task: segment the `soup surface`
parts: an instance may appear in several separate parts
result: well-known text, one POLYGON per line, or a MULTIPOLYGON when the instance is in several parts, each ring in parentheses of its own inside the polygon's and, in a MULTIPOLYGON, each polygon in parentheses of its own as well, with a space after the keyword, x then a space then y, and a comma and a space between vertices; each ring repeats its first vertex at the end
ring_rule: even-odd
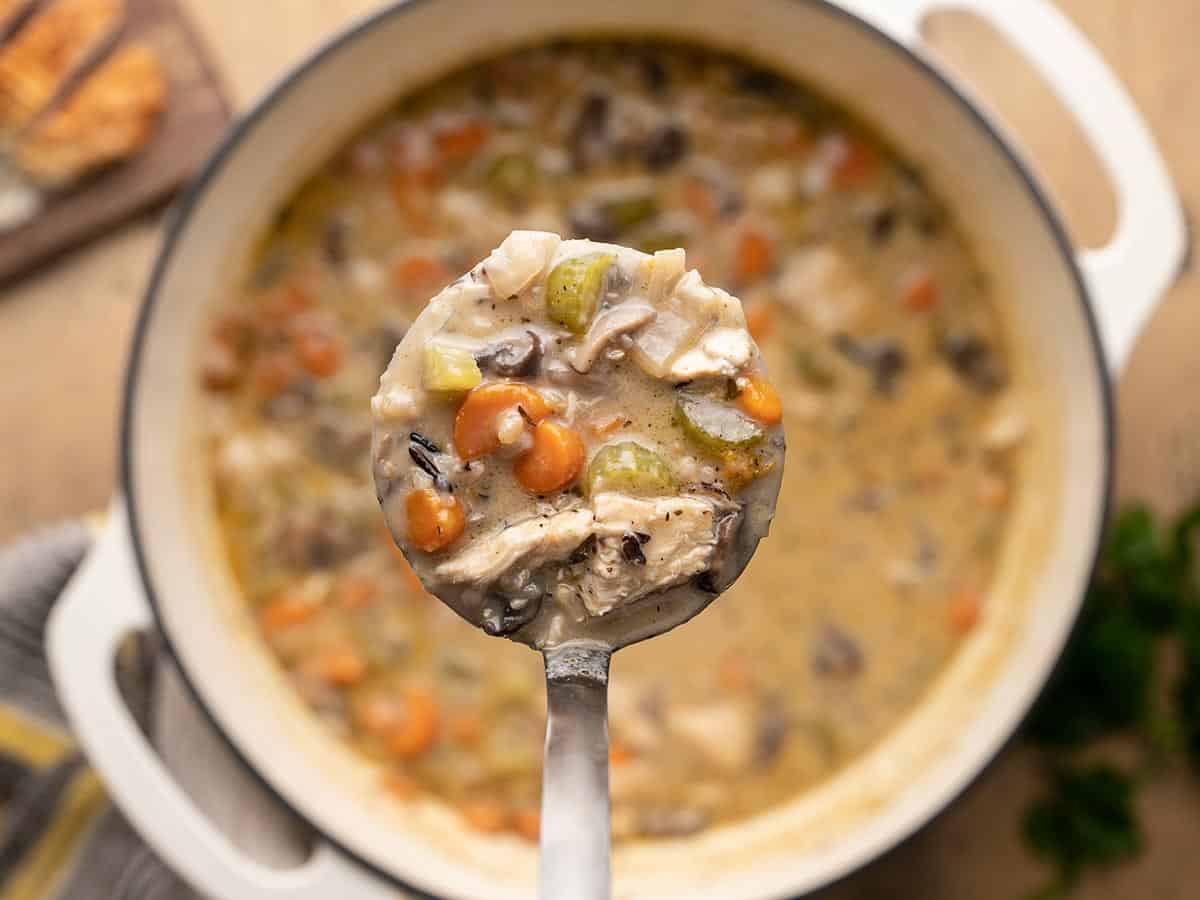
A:
POLYGON ((988 586, 1003 539, 1026 422, 1021 398, 1009 383, 1006 338, 985 277, 919 173, 807 90, 727 56, 675 45, 585 43, 516 52, 470 68, 395 104, 314 176, 279 213, 235 296, 215 316, 196 374, 208 395, 211 470, 228 553, 264 637, 298 691, 326 726, 382 765, 383 783, 399 803, 430 796, 457 807, 472 827, 536 837, 544 711, 540 660, 529 649, 482 635, 424 592, 386 533, 370 479, 370 401, 393 350, 424 302, 516 229, 539 229, 655 250, 680 245, 707 281, 738 293, 784 406, 789 458, 773 531, 738 584, 710 610, 676 632, 617 654, 611 688, 613 826, 616 839, 680 836, 783 803, 879 741, 921 698, 966 635, 988 614, 988 586))

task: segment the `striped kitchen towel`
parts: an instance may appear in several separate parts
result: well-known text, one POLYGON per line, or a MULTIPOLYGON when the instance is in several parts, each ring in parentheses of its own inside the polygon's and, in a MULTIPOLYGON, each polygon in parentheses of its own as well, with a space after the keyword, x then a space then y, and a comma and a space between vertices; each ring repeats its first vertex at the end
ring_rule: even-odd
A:
MULTIPOLYGON (((28 538, 0 553, 0 900, 185 900, 196 896, 154 856, 109 801, 97 775, 90 769, 70 734, 55 695, 43 649, 46 620, 56 598, 91 544, 91 530, 84 523, 68 523, 28 538)), ((130 640, 118 659, 118 678, 128 704, 141 724, 146 727, 156 668, 157 650, 153 636, 140 636, 130 640)))

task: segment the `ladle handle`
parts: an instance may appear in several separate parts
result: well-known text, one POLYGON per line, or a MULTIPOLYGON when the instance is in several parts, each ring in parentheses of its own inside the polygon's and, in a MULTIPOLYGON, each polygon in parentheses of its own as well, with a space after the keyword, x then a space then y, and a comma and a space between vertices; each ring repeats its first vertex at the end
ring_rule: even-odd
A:
POLYGON ((571 642, 545 652, 548 710, 543 781, 540 850, 540 895, 543 900, 608 900, 610 893, 610 804, 608 786, 607 680, 611 652, 608 647, 588 642, 571 642))

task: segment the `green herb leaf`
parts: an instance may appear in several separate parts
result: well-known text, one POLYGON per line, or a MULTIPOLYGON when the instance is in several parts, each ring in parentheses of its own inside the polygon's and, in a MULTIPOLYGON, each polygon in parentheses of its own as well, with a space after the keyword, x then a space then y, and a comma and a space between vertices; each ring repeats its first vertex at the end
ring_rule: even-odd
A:
POLYGON ((1050 793, 1030 808, 1024 822, 1024 835, 1032 850, 1056 868, 1063 883, 1072 885, 1084 868, 1091 865, 1108 865, 1135 856, 1141 849, 1142 839, 1133 804, 1133 784, 1130 778, 1114 767, 1101 764, 1081 768, 1059 767, 1053 773, 1050 793))
POLYGON ((1186 748, 1194 765, 1200 768, 1200 607, 1189 606, 1183 616, 1180 629, 1183 661, 1181 675, 1175 691, 1175 706, 1186 748))
POLYGON ((1027 721, 1027 734, 1035 740, 1050 745, 1071 746, 1139 723, 1148 707, 1150 686, 1153 672, 1153 635, 1124 607, 1118 604, 1111 587, 1096 584, 1090 591, 1076 631, 1046 688, 1027 721))

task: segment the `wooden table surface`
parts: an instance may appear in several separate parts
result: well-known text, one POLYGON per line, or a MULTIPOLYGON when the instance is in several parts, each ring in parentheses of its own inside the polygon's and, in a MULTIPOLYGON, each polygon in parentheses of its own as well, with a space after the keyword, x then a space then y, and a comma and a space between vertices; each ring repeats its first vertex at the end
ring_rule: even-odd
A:
MULTIPOLYGON (((0 356, 5 362, 0 405, 0 539, 102 506, 112 490, 119 380, 131 321, 159 238, 159 217, 151 216, 130 224, 0 294, 0 356)), ((1038 884, 1044 873, 1024 855, 1016 835, 1018 814, 1035 781, 1030 757, 1019 747, 1009 751, 954 808, 899 851, 823 895, 830 900, 874 900, 878 898, 1012 900, 1038 884)), ((1121 437, 1118 483, 1121 496, 1147 497, 1166 509, 1200 494, 1200 423, 1200 297, 1197 275, 1188 273, 1165 300, 1141 341, 1121 382, 1119 397, 1121 437)), ((1155 131, 1188 207, 1200 210, 1200 4, 1195 0, 1061 0, 1060 4, 1088 34, 1126 83, 1155 131)), ((928 38, 1007 116, 1049 182, 1078 241, 1102 243, 1113 218, 1113 202, 1098 167, 1038 80, 978 22, 946 13, 929 25, 928 38)), ((377 3, 370 0, 192 0, 185 4, 208 39, 239 109, 321 38, 377 3)), ((1200 832, 1200 780, 1170 771, 1147 788, 1141 802, 1149 818, 1149 850, 1138 863, 1088 882, 1080 898, 1194 898, 1200 874, 1196 837, 1200 832)))

